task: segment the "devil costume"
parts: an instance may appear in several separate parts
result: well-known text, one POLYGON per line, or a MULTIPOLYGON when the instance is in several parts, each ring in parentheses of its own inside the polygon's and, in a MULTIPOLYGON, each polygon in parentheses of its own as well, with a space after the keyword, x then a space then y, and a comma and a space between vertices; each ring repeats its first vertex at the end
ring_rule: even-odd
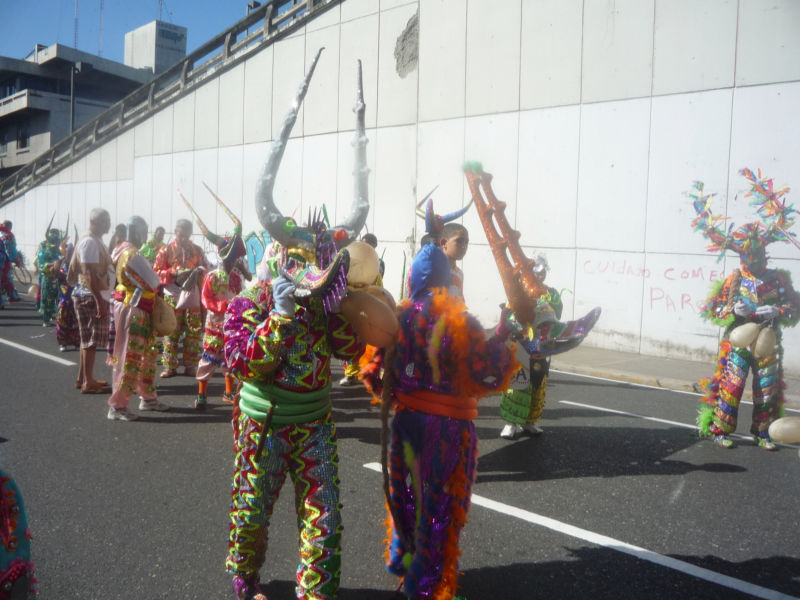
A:
POLYGON ((46 239, 40 244, 35 262, 36 266, 39 271, 39 311, 44 325, 52 323, 56 313, 58 296, 58 282, 57 278, 58 262, 62 257, 59 247, 62 240, 60 230, 48 227, 46 239))
POLYGON ((778 241, 797 242, 787 231, 792 225, 794 209, 781 199, 790 188, 774 189, 772 180, 745 168, 739 172, 752 184, 747 195, 762 221, 748 223, 734 230, 732 225, 727 232, 717 225, 724 218, 711 213, 710 204, 714 194, 703 194, 703 182, 694 182, 695 193, 690 194, 697 215, 692 226, 710 241, 709 250, 720 252, 720 259, 728 248, 740 255, 740 268, 736 269, 723 281, 715 283, 702 313, 703 317, 726 329, 719 347, 716 371, 711 378, 701 381, 704 393, 698 417, 701 435, 712 436, 717 445, 728 449, 734 445, 729 436, 736 430, 739 405, 749 371, 752 369, 753 416, 750 431, 759 447, 768 450, 776 449, 768 433, 770 424, 780 416, 784 399, 781 334, 781 328, 795 326, 800 316, 800 298, 793 288, 789 271, 767 268, 766 245, 778 241))
POLYGON ((225 359, 234 375, 243 381, 238 409, 234 414, 235 469, 232 490, 230 535, 227 569, 234 577, 234 592, 239 600, 263 598, 258 589, 259 571, 265 560, 269 524, 275 501, 288 474, 294 484, 301 559, 296 572, 297 599, 336 599, 340 578, 341 530, 336 429, 331 417, 330 364, 332 355, 350 361, 364 352, 350 324, 337 310, 344 291, 349 258, 346 250, 336 250, 355 239, 365 222, 369 206, 366 190, 368 172, 365 159, 364 108, 359 67, 356 142, 356 195, 349 220, 329 231, 321 218, 310 217, 308 227, 299 227, 292 219, 283 217, 274 204, 272 190, 284 149, 321 51, 317 53, 274 142, 255 191, 260 222, 279 245, 274 267, 279 276, 250 288, 229 303, 223 327, 225 359))
POLYGON ((0 541, 2 545, 0 549, 0 600, 18 599, 23 600, 37 600, 37 582, 34 571, 34 565, 31 561, 30 552, 31 533, 28 527, 27 516, 22 496, 13 478, 6 471, 0 470, 0 541))
POLYGON ((243 277, 250 279, 250 273, 245 261, 246 251, 242 238, 242 227, 241 222, 204 182, 206 188, 234 223, 233 235, 219 236, 210 231, 188 201, 181 195, 187 207, 192 213, 205 237, 217 247, 222 264, 219 268, 208 273, 203 283, 201 294, 201 302, 206 310, 205 333, 203 340, 203 353, 199 363, 196 377, 198 381, 198 393, 194 407, 202 411, 207 403, 207 392, 208 382, 218 366, 222 367, 225 380, 225 390, 223 401, 233 403, 234 386, 228 367, 223 358, 223 320, 229 301, 243 290, 243 277))
POLYGON ((3 308, 5 304, 4 295, 8 296, 9 302, 18 302, 20 299, 13 284, 12 267, 18 260, 18 254, 15 237, 10 228, 3 223, 0 223, 0 308, 3 308))
POLYGON ((509 329, 488 340, 479 322, 467 313, 462 299, 449 294, 450 268, 448 259, 434 243, 429 243, 416 255, 411 268, 410 286, 411 296, 399 308, 399 332, 395 349, 377 355, 363 370, 368 389, 383 396, 385 410, 390 404, 394 409, 388 450, 387 497, 389 510, 388 571, 403 578, 404 593, 410 598, 453 599, 457 586, 457 565, 460 532, 466 523, 477 459, 477 439, 473 422, 477 415, 478 398, 494 391, 506 389, 511 375, 520 367, 505 342, 509 329), (387 375, 382 382, 379 377, 384 361, 387 375))

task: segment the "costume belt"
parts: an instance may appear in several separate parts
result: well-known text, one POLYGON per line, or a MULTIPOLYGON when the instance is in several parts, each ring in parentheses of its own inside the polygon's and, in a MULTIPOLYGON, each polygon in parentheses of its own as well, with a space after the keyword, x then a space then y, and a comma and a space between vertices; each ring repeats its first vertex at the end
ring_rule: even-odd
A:
MULTIPOLYGON (((124 294, 123 302, 126 306, 130 306, 130 301, 136 288, 131 289, 119 283, 116 287, 116 291, 124 294)), ((155 292, 142 290, 141 293, 141 299, 151 301, 153 300, 156 294, 155 292)))
POLYGON ((398 403, 401 407, 408 408, 435 415, 465 420, 472 420, 478 417, 478 402, 476 397, 462 397, 438 393, 427 390, 417 390, 410 394, 399 391, 394 392, 398 403))

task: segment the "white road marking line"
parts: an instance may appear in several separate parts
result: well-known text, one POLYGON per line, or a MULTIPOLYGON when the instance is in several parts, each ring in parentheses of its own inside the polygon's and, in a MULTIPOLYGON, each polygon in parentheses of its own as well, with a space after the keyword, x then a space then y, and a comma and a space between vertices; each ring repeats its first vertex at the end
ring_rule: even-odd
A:
MULTIPOLYGON (((798 598, 725 575, 670 557, 599 534, 580 528, 528 511, 475 494, 473 494, 471 500, 473 504, 544 527, 557 532, 600 546, 621 552, 652 563, 668 568, 735 590, 769 600, 798 600, 798 598)), ((381 465, 377 463, 366 463, 363 467, 381 473, 381 465)))
POLYGON ((57 357, 39 351, 2 338, 0 338, 0 343, 5 344, 9 346, 23 351, 52 361, 63 365, 72 366, 77 366, 77 363, 57 357))
MULTIPOLYGON (((696 430, 700 430, 698 426, 678 422, 649 416, 592 405, 570 401, 562 400, 558 403, 604 412, 650 421, 696 430)), ((734 433, 728 436, 742 440, 752 441, 752 436, 734 433)), ((789 448, 800 448, 800 446, 775 442, 777 445, 789 448)))
MULTIPOLYGON (((608 382, 625 384, 630 386, 661 391, 671 392, 699 397, 703 397, 700 393, 674 389, 665 387, 661 387, 621 380, 566 371, 554 369, 550 369, 550 373, 556 373, 608 382)), ((800 409, 784 406, 784 410, 794 412, 800 413, 800 409)), ((752 405, 752 401, 746 400, 742 400, 739 404, 748 404, 752 405)))

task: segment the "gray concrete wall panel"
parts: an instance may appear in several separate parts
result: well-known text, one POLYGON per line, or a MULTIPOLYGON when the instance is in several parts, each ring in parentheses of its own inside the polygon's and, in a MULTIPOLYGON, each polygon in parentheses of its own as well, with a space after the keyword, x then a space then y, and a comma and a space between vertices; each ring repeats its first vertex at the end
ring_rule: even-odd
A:
POLYGON ((238 145, 243 144, 244 118, 244 98, 245 64, 242 63, 221 75, 219 81, 219 95, 218 138, 220 147, 238 145))
POLYGON ((219 141, 220 77, 211 80, 198 89, 195 94, 194 117, 194 141, 188 145, 187 149, 195 148, 201 149, 218 147, 219 141))
POLYGON ((362 18, 343 22, 341 28, 340 57, 340 86, 338 92, 338 131, 352 130, 354 126, 354 115, 352 111, 356 95, 356 63, 359 58, 362 63, 364 103, 373 110, 367 109, 365 115, 365 127, 370 128, 375 127, 377 120, 378 61, 379 53, 378 47, 379 15, 373 14, 362 18))
POLYGON ((263 142, 272 138, 272 96, 273 64, 274 48, 270 46, 252 57, 245 64, 245 73, 243 107, 243 129, 244 143, 249 144, 257 142, 263 142))
POLYGON ((467 21, 467 0, 420 0, 419 86, 419 121, 428 121, 463 117, 465 112, 466 43, 467 21))

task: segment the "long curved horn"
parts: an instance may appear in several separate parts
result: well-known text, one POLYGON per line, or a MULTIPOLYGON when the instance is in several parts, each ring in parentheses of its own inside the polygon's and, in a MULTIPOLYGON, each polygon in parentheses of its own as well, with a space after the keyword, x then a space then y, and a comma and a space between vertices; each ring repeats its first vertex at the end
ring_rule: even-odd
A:
POLYGON ((64 234, 64 238, 66 238, 68 236, 68 232, 70 219, 70 215, 68 214, 67 224, 65 230, 64 234))
POLYGON ((213 244, 218 246, 224 241, 221 237, 209 231, 205 224, 179 189, 176 190, 186 206, 192 214, 203 234, 213 244))
POLYGON ((211 195, 214 197, 217 202, 222 208, 228 217, 233 221, 234 225, 234 232, 240 234, 241 234, 242 230, 242 226, 241 222, 225 204, 205 182, 202 182, 211 195))
POLYGON ((285 246, 289 245, 291 238, 291 231, 287 231, 287 223, 291 220, 283 216, 274 203, 273 192, 276 177, 286 146, 290 134, 297 117, 298 112, 306 93, 312 76, 320 56, 324 48, 320 48, 298 89, 294 102, 285 116, 278 133, 274 139, 268 157, 256 186, 256 210, 260 223, 269 233, 272 238, 285 246))
POLYGON ((333 229, 346 230, 348 240, 341 242, 339 248, 354 240, 366 223, 369 207, 368 182, 370 170, 367 166, 366 155, 366 147, 368 140, 365 133, 365 104, 363 94, 362 63, 358 59, 357 82, 357 96, 353 111, 356 115, 355 137, 352 143, 355 149, 354 184, 354 198, 349 216, 339 225, 333 229))
POLYGON ((57 212, 54 212, 51 218, 45 233, 45 239, 47 239, 47 235, 49 232, 52 226, 56 213, 57 212))
POLYGON ((467 212, 467 211, 471 206, 473 202, 473 198, 470 198, 469 202, 462 208, 441 217, 443 223, 447 223, 456 219, 460 217, 467 212))

